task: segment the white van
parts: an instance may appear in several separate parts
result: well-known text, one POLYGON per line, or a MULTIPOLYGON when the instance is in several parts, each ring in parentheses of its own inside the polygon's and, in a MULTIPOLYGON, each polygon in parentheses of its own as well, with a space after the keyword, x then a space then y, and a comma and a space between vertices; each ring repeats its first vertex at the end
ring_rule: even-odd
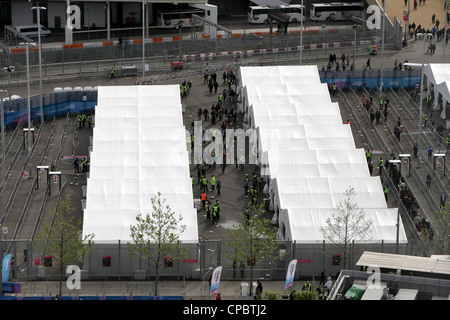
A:
MULTIPOLYGON (((29 37, 38 37, 38 25, 36 24, 34 25, 16 26, 15 29, 19 31, 21 33, 29 37)), ((51 31, 44 27, 45 26, 40 25, 40 29, 41 37, 49 36, 51 33, 51 31)))

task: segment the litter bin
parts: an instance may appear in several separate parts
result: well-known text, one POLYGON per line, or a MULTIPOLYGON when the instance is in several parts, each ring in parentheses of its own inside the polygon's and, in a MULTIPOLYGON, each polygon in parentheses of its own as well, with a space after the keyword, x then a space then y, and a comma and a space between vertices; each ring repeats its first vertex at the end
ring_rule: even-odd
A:
POLYGON ((270 208, 270 198, 265 198, 264 201, 264 206, 265 210, 269 210, 270 208))
POLYGON ((241 282, 241 295, 244 296, 248 296, 248 283, 246 282, 241 282))

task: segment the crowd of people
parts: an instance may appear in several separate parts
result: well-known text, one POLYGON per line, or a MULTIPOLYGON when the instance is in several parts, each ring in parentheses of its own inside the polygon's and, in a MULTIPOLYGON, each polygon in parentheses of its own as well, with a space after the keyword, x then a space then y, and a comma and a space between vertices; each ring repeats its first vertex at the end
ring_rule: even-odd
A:
MULTIPOLYGON (((200 198, 206 219, 211 222, 211 225, 218 227, 218 223, 220 219, 220 202, 214 198, 222 195, 221 191, 222 183, 220 179, 215 173, 218 165, 220 165, 222 174, 224 174, 228 165, 226 157, 232 154, 227 150, 226 137, 227 129, 237 129, 237 119, 238 113, 236 104, 237 100, 236 89, 238 82, 238 76, 231 70, 227 70, 222 73, 222 81, 223 90, 218 90, 219 86, 217 78, 217 72, 209 70, 208 64, 205 69, 203 84, 207 86, 209 94, 217 94, 217 102, 208 107, 199 107, 196 113, 196 116, 191 123, 191 128, 194 132, 195 121, 201 121, 202 125, 202 137, 206 137, 205 133, 208 127, 211 134, 211 141, 221 138, 223 139, 223 154, 221 159, 215 154, 215 150, 209 150, 209 148, 202 148, 202 159, 198 159, 194 163, 197 169, 197 183, 201 190, 200 198)), ((254 170, 250 179, 247 173, 244 179, 244 197, 250 197, 252 203, 256 202, 264 186, 264 180, 260 176, 258 170, 254 170)), ((234 162, 238 171, 246 171, 245 164, 245 159, 237 159, 237 154, 236 152, 234 162)), ((200 139, 192 134, 187 142, 191 144, 191 151, 194 147, 195 139, 200 139)), ((181 91, 185 84, 184 82, 180 87, 180 93, 183 99, 183 91, 181 91)), ((190 87, 186 86, 186 97, 188 96, 190 87)), ((209 143, 200 137, 202 140, 202 145, 209 143)), ((195 186, 194 178, 191 176, 193 187, 195 186)))

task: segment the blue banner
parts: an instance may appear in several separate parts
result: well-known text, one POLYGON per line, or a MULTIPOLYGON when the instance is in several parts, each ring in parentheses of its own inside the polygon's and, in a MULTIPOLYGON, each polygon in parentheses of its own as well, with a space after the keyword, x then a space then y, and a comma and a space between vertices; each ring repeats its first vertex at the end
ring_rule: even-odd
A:
POLYGON ((11 254, 7 254, 3 259, 2 264, 2 283, 8 282, 9 278, 10 269, 11 259, 11 254))

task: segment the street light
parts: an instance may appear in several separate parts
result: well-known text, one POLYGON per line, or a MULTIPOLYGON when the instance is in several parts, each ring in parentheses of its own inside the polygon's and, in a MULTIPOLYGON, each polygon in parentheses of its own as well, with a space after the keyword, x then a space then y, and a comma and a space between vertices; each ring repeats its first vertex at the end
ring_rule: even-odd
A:
POLYGON ((304 11, 303 0, 301 0, 301 18, 300 16, 301 21, 300 38, 300 65, 302 65, 303 53, 303 27, 304 11))
POLYGON ((32 159, 31 154, 32 150, 31 135, 31 103, 30 96, 31 98, 30 85, 30 81, 29 60, 29 46, 36 46, 36 43, 32 42, 28 42, 24 43, 22 42, 18 44, 21 45, 25 45, 26 47, 26 58, 27 72, 27 76, 28 106, 28 168, 29 166, 28 174, 28 178, 32 178, 32 168, 31 170, 32 163, 32 159))
POLYGON ((142 3, 142 56, 143 54, 142 61, 143 66, 142 75, 142 83, 144 83, 145 71, 145 0, 143 0, 142 3))
POLYGON ((385 10, 385 0, 383 0, 383 9, 382 26, 381 30, 382 44, 382 56, 381 61, 380 80, 380 98, 379 100, 381 101, 382 94, 383 88, 383 79, 384 59, 384 48, 385 28, 385 15, 386 17, 385 10))
POLYGON ((39 54, 38 52, 39 60, 39 74, 40 94, 40 106, 41 124, 42 126, 44 120, 43 109, 43 104, 42 83, 42 61, 41 50, 42 52, 41 43, 41 37, 40 16, 40 10, 46 10, 46 8, 44 7, 38 6, 38 4, 35 4, 37 5, 31 8, 32 10, 36 10, 37 17, 38 31, 38 46, 39 54))
MULTIPOLYGON (((5 224, 6 220, 6 182, 5 165, 6 167, 5 160, 5 134, 4 111, 3 96, 2 93, 7 91, 5 90, 0 90, 0 95, 1 129, 1 133, 2 155, 2 179, 3 187, 2 191, 3 195, 3 212, 1 226, 1 230, 5 224)), ((3 262, 3 242, 0 235, 1 247, 0 245, 1 254, 1 258, 3 262)), ((6 234, 4 234, 5 239, 6 241, 6 234)), ((3 282, 3 275, 2 277, 2 284, 3 282)))
POLYGON ((445 9, 446 13, 445 20, 444 37, 443 42, 443 63, 445 63, 445 52, 447 41, 447 29, 448 11, 448 1, 446 0, 445 3, 445 9))
POLYGON ((354 38, 353 55, 353 70, 355 70, 356 66, 355 57, 356 59, 356 48, 357 32, 357 24, 354 24, 352 28, 354 29, 354 38))

